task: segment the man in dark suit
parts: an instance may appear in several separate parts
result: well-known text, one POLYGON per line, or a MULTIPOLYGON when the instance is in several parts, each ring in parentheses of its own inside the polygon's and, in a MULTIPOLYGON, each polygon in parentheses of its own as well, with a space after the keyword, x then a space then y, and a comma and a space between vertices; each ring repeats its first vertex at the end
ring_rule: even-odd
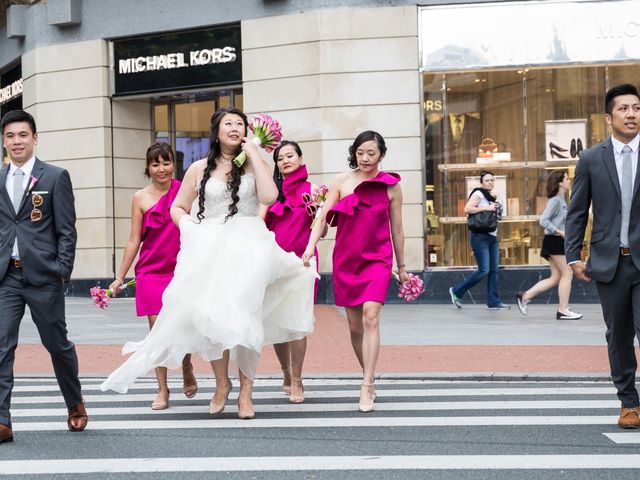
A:
POLYGON ((581 152, 574 177, 565 233, 565 248, 567 260, 578 280, 589 281, 592 277, 596 282, 604 315, 611 375, 622 405, 618 425, 623 428, 640 428, 640 400, 635 384, 637 361, 634 349, 634 336, 640 337, 640 205, 638 156, 640 120, 640 99, 636 86, 623 84, 610 89, 605 96, 605 119, 612 129, 612 136, 604 142, 581 152), (589 262, 586 266, 582 261, 580 253, 591 206, 593 215, 589 262))
POLYGON ((37 141, 36 125, 32 116, 20 109, 6 113, 0 122, 4 146, 12 162, 0 171, 0 443, 13 441, 9 408, 13 383, 13 366, 18 338, 19 325, 27 304, 45 347, 51 355, 54 371, 69 412, 67 423, 70 431, 82 431, 86 426, 88 418, 83 402, 78 374, 78 362, 74 344, 68 340, 65 318, 64 282, 70 279, 75 253, 76 239, 74 198, 69 173, 64 169, 43 163, 35 157, 33 151, 37 141))

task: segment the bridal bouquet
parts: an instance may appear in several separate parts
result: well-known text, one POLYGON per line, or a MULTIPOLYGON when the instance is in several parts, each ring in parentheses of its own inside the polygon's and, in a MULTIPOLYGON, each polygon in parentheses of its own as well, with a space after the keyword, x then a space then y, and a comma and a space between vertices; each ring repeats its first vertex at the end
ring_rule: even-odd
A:
MULTIPOLYGON (((90 293, 93 300, 95 306, 102 309, 106 309, 108 306, 113 292, 109 289, 102 289, 98 284, 90 289, 90 293)), ((129 287, 134 286, 136 282, 135 279, 133 279, 119 287, 119 290, 123 290, 129 287)))
POLYGON ((422 279, 418 276, 411 273, 408 274, 409 279, 401 284, 400 282, 400 278, 397 272, 394 272, 394 275, 399 284, 399 290, 398 297, 403 299, 408 302, 416 300, 425 291, 424 287, 424 283, 422 279))
POLYGON ((327 198, 327 195, 329 190, 327 186, 323 184, 323 185, 317 187, 313 190, 312 195, 313 202, 316 204, 316 209, 314 218, 311 224, 312 229, 316 221, 320 216, 322 212, 322 209, 327 198))
MULTIPOLYGON (((282 138, 282 132, 279 122, 267 114, 262 113, 254 115, 250 123, 249 127, 255 136, 252 140, 257 146, 261 146, 268 153, 272 152, 280 145, 282 138)), ((247 159, 246 152, 241 152, 233 161, 236 166, 241 167, 247 159)))

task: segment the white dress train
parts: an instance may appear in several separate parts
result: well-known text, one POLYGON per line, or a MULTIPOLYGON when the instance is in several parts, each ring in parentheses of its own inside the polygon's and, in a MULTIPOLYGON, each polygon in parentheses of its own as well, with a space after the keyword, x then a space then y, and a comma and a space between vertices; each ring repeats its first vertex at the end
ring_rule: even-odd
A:
POLYGON ((156 367, 179 368, 186 353, 197 353, 207 361, 221 358, 224 350, 229 350, 231 359, 246 376, 254 378, 260 353, 264 345, 299 339, 311 333, 313 328, 314 281, 318 276, 314 264, 308 269, 295 254, 286 252, 277 245, 275 238, 258 215, 259 206, 254 175, 246 174, 240 178, 238 213, 225 222, 231 200, 227 184, 214 178, 206 182, 204 220, 197 222, 198 198, 194 202, 189 216, 185 215, 180 223, 181 245, 174 276, 163 295, 163 306, 152 329, 143 341, 126 343, 123 354, 134 353, 100 385, 103 391, 109 389, 124 393, 135 380, 156 367))

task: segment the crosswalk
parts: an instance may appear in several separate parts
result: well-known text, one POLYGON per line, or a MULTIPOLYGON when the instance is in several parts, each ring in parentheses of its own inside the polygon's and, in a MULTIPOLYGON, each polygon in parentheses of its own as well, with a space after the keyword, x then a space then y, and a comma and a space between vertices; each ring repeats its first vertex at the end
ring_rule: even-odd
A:
POLYGON ((376 411, 367 415, 357 412, 359 380, 332 378, 305 379, 305 404, 289 404, 278 379, 257 379, 254 386, 255 420, 237 419, 237 381, 224 413, 214 418, 208 415, 208 404, 213 392, 213 380, 201 377, 197 398, 188 401, 181 393, 181 381, 170 381, 171 405, 167 410, 151 411, 149 407, 155 396, 155 379, 142 378, 125 396, 98 390, 103 377, 83 378, 83 392, 90 416, 89 429, 80 435, 66 431, 66 410, 54 378, 46 377, 16 378, 12 401, 12 415, 15 443, 0 445, 0 475, 41 478, 45 475, 71 475, 75 478, 89 478, 98 473, 114 474, 108 478, 134 478, 130 475, 175 472, 175 479, 190 472, 260 472, 260 478, 283 478, 285 472, 334 472, 344 479, 359 471, 377 472, 470 471, 486 473, 512 471, 531 472, 533 478, 568 470, 594 474, 609 469, 624 472, 640 469, 640 432, 619 430, 616 425, 619 403, 609 382, 457 381, 413 379, 377 379, 376 411))

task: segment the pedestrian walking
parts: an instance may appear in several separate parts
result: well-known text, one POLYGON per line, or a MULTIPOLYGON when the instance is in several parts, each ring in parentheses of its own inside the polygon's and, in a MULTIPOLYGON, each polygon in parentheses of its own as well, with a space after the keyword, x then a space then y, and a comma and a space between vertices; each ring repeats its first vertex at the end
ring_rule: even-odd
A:
MULTIPOLYGON (((503 303, 498 294, 499 280, 499 243, 497 237, 497 222, 494 228, 488 231, 478 231, 470 230, 470 242, 478 267, 469 277, 459 284, 449 288, 449 292, 452 304, 458 308, 462 308, 461 300, 465 293, 483 279, 487 278, 487 307, 491 310, 507 310, 511 307, 503 303)), ((495 178, 493 172, 483 171, 480 174, 480 187, 474 188, 470 194, 464 209, 466 215, 474 215, 483 212, 496 212, 496 216, 499 220, 501 207, 495 196, 491 193, 495 186, 495 178)))
MULTIPOLYGON (((156 142, 147 149, 144 175, 151 180, 150 184, 135 193, 132 200, 131 227, 118 275, 109 287, 115 297, 124 283, 123 280, 138 254, 135 270, 136 286, 136 316, 147 316, 149 327, 152 329, 162 305, 162 294, 173 277, 177 256, 180 249, 180 232, 170 217, 170 207, 178 192, 181 183, 173 177, 175 169, 175 159, 172 147, 167 142, 156 142)), ((154 410, 168 409, 170 392, 167 383, 167 368, 158 366, 155 370, 158 385, 158 394, 150 408, 154 410)), ((182 365, 184 394, 188 398, 194 398, 198 389, 191 361, 191 355, 187 354, 183 359, 182 365)))
POLYGON ((345 307, 350 329, 352 347, 363 370, 363 380, 360 391, 359 408, 361 412, 373 411, 376 395, 374 385, 375 371, 380 345, 379 321, 382 308, 392 275, 393 252, 397 262, 397 270, 401 282, 408 280, 404 260, 404 235, 402 221, 402 193, 399 174, 380 171, 380 164, 385 157, 387 149, 384 139, 378 132, 366 131, 358 135, 349 148, 348 162, 350 170, 337 176, 331 185, 321 218, 315 225, 303 256, 306 265, 313 256, 316 245, 327 224, 336 225, 337 230, 333 256, 333 286, 336 305, 345 307))
POLYGON ((548 200, 539 222, 545 232, 540 253, 542 257, 549 261, 551 274, 549 278, 540 281, 527 290, 516 294, 516 301, 519 311, 526 316, 529 302, 539 294, 557 286, 559 303, 556 315, 556 320, 576 320, 582 318, 583 314, 570 310, 569 303, 573 274, 571 268, 567 265, 564 246, 565 228, 567 209, 565 197, 571 186, 571 179, 564 170, 555 170, 548 176, 546 189, 548 200))
POLYGON ((38 138, 35 120, 28 112, 14 109, 5 114, 0 123, 4 146, 11 161, 0 171, 0 443, 13 441, 10 411, 11 394, 14 382, 13 367, 20 323, 28 305, 43 344, 50 354, 55 374, 68 411, 67 426, 70 431, 77 432, 85 429, 88 419, 82 395, 77 355, 74 344, 68 339, 65 317, 64 282, 69 281, 74 262, 77 236, 75 225, 76 218, 73 192, 69 172, 59 167, 44 163, 33 154, 38 138))
POLYGON ((640 201, 638 173, 638 149, 640 142, 640 96, 636 87, 630 84, 621 84, 609 89, 605 96, 605 119, 613 134, 605 141, 587 150, 582 151, 576 168, 566 223, 565 240, 566 258, 576 278, 582 281, 595 280, 603 312, 611 375, 622 408, 617 424, 623 428, 640 428, 640 401, 636 383, 637 358, 634 348, 634 337, 640 337, 640 201), (593 217, 588 264, 582 262, 581 253, 590 211, 593 217))
MULTIPOLYGON (((283 140, 278 148, 273 153, 274 165, 274 181, 278 189, 278 200, 269 207, 261 206, 261 214, 268 229, 274 232, 276 241, 283 250, 294 253, 301 258, 310 237, 312 226, 318 206, 313 201, 313 196, 317 186, 308 181, 307 169, 303 162, 302 150, 295 141, 283 140)), ((307 347, 307 336, 303 338, 282 343, 274 344, 274 350, 279 361, 283 372, 283 388, 291 403, 304 403, 304 389, 302 381, 302 370, 307 347)), ((317 295, 318 282, 316 280, 314 300, 317 295)), ((317 265, 318 257, 317 248, 314 253, 317 265)))

